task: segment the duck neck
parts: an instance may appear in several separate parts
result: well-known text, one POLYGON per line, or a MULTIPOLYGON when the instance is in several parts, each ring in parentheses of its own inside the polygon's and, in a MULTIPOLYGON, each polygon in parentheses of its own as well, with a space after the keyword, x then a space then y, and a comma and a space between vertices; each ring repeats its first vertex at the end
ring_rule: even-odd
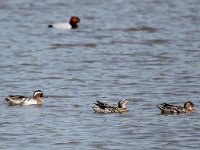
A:
POLYGON ((78 25, 76 24, 71 24, 72 29, 74 29, 78 28, 78 25))
POLYGON ((118 104, 118 107, 121 108, 127 108, 126 105, 127 104, 118 104))
POLYGON ((41 105, 45 102, 44 101, 42 98, 38 98, 37 100, 37 104, 40 105, 41 105))

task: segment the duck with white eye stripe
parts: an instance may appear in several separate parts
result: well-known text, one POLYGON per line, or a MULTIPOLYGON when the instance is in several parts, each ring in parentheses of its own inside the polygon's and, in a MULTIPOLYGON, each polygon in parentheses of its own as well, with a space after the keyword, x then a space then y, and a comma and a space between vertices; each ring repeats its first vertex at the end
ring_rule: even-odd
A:
POLYGON ((43 95, 42 91, 40 90, 38 90, 33 93, 33 98, 20 95, 10 95, 4 99, 9 103, 7 104, 12 106, 15 105, 27 105, 25 106, 32 105, 42 105, 44 104, 44 100, 42 99, 43 95))

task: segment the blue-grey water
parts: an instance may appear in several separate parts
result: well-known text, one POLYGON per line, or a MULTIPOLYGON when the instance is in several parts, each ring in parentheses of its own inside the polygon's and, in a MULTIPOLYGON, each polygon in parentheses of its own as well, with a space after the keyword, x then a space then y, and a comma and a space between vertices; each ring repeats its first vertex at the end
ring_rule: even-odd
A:
POLYGON ((91 0, 57 0, 53 1, 43 0, 1 0, 0 5, 0 85, 0 150, 34 150, 40 148, 44 150, 72 149, 77 150, 83 149, 88 150, 100 149, 105 150, 146 150, 155 149, 175 150, 200 149, 200 111, 198 106, 196 113, 179 115, 161 115, 156 105, 163 102, 168 102, 181 105, 188 99, 200 107, 200 0, 91 0), (10 94, 19 94, 32 97, 33 91, 38 89, 42 90, 47 97, 44 105, 40 107, 35 106, 21 107, 9 107, 3 99, 10 94), (116 103, 121 99, 129 99, 129 112, 122 114, 95 114, 92 109, 93 104, 97 99, 110 103, 116 103), (78 29, 72 30, 51 29, 47 28, 48 24, 66 21, 73 15, 77 15, 82 19, 78 29))

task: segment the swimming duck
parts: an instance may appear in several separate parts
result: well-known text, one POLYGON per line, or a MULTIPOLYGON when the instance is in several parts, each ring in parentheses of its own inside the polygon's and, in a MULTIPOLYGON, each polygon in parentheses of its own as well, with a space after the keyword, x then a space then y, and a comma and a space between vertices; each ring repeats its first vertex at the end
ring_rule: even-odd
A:
POLYGON ((156 106, 161 110, 161 114, 173 114, 186 113, 190 113, 195 112, 194 104, 190 101, 186 101, 188 102, 185 102, 183 107, 170 104, 164 103, 156 106))
POLYGON ((128 111, 128 107, 127 109, 126 104, 129 102, 125 100, 120 100, 118 103, 118 105, 110 105, 103 102, 101 102, 97 100, 97 103, 93 103, 97 106, 94 106, 93 108, 96 113, 119 113, 126 112, 128 111))
POLYGON ((72 16, 70 19, 69 23, 65 22, 67 23, 57 23, 49 25, 47 26, 50 28, 66 29, 69 29, 67 30, 72 29, 78 28, 78 25, 77 25, 80 21, 79 17, 75 16, 72 16))
POLYGON ((41 90, 38 90, 33 93, 33 98, 27 97, 20 95, 10 95, 4 99, 8 102, 9 105, 42 105, 44 102, 43 98, 42 100, 43 94, 41 90))

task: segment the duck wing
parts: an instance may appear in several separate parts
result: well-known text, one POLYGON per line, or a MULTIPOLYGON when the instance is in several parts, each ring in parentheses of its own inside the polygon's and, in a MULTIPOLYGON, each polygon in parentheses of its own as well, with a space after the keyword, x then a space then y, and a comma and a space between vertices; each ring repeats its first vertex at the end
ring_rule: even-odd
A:
POLYGON ((95 102, 95 106, 96 105, 102 109, 109 108, 117 109, 117 106, 116 105, 112 105, 102 102, 101 103, 98 99, 96 104, 95 102))
POLYGON ((4 99, 8 102, 9 105, 22 105, 25 100, 29 98, 21 95, 9 95, 9 96, 4 99))
POLYGON ((161 113, 165 114, 169 113, 167 114, 180 113, 181 112, 183 108, 179 106, 177 106, 170 104, 166 103, 162 103, 162 104, 156 106, 161 110, 161 113))

